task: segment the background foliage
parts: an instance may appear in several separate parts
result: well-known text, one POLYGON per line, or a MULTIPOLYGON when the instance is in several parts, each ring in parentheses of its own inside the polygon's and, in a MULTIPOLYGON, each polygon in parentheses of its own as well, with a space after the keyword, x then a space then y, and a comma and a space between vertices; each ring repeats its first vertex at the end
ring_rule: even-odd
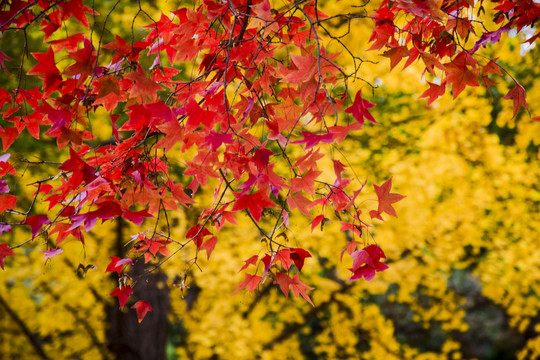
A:
MULTIPOLYGON (((309 223, 295 223, 284 239, 293 246, 300 243, 314 255, 304 268, 306 282, 317 288, 311 295, 316 308, 301 300, 284 298, 277 287, 263 283, 256 292, 231 295, 242 278, 237 264, 263 249, 260 236, 247 219, 226 230, 210 262, 202 261, 200 270, 185 266, 194 253, 183 252, 157 270, 146 289, 165 305, 147 316, 140 326, 166 320, 168 332, 158 335, 169 358, 220 359, 284 358, 338 359, 534 359, 540 357, 540 251, 538 247, 540 190, 539 185, 539 122, 532 122, 523 111, 513 118, 512 104, 501 99, 513 82, 505 77, 488 93, 481 89, 468 89, 454 102, 449 93, 429 106, 419 96, 425 88, 417 67, 389 73, 389 62, 368 63, 378 54, 365 53, 372 24, 360 18, 348 29, 336 22, 335 30, 344 32, 343 44, 366 60, 359 69, 364 81, 377 86, 370 95, 378 125, 367 126, 362 133, 344 141, 341 155, 359 180, 376 175, 370 182, 380 183, 392 175, 395 189, 408 197, 396 206, 399 218, 377 226, 370 236, 383 245, 391 268, 370 281, 345 282, 346 270, 336 255, 345 247, 349 233, 340 231, 339 223, 327 223, 324 234, 318 229, 309 232, 309 223), (245 246, 245 238, 252 238, 251 248, 245 246), (168 293, 170 284, 176 284, 178 289, 168 293)), ((129 232, 128 225, 119 221, 96 228, 84 247, 73 239, 62 246, 66 256, 44 262, 39 241, 23 255, 5 260, 16 271, 0 272, 0 358, 111 358, 119 347, 128 354, 132 339, 127 332, 114 338, 110 335, 121 322, 120 316, 136 321, 132 310, 113 316, 117 304, 103 290, 113 288, 115 279, 104 272, 108 264, 97 254, 104 249, 117 249, 120 255, 129 232)), ((504 34, 500 43, 485 50, 493 52, 526 89, 532 113, 538 113, 540 101, 539 73, 540 48, 525 49, 519 34, 504 34)), ((132 4, 116 10, 114 21, 105 36, 129 32, 133 18, 132 4)), ((180 210, 173 215, 174 231, 180 238, 197 211, 180 210)), ((20 141, 14 151, 47 159, 48 147, 20 141)), ((353 1, 324 3, 328 14, 347 13, 353 1)), ((177 4, 161 1, 144 3, 144 8, 151 15, 177 4)), ((39 168, 20 161, 19 169, 27 172, 26 176, 44 177, 39 168)), ((97 116, 94 122, 105 141, 112 131, 97 116)), ((12 42, 10 57, 18 58, 22 39, 0 39, 12 42)), ((23 237, 22 227, 1 237, 23 237)), ((353 66, 348 56, 341 56, 344 66, 353 66)), ((1 75, 5 86, 17 79, 1 75)), ((366 86, 358 80, 353 86, 366 86)))

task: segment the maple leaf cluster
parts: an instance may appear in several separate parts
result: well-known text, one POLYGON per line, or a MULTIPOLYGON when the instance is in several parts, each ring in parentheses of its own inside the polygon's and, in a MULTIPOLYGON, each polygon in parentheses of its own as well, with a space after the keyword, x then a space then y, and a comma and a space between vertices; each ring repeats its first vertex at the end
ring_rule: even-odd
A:
MULTIPOLYGON (((348 167, 324 149, 338 146, 350 132, 361 130, 365 122, 378 123, 369 111, 374 105, 357 91, 350 106, 345 106, 352 96, 347 87, 347 73, 336 63, 338 55, 327 51, 317 30, 327 16, 318 9, 316 1, 290 2, 275 10, 268 0, 208 1, 180 8, 148 25, 142 39, 125 39, 117 34, 110 40, 92 38, 87 16, 100 14, 80 0, 26 2, 15 0, 0 8, 0 31, 19 31, 38 25, 45 43, 44 51, 31 52, 33 65, 25 75, 39 79, 41 86, 30 88, 0 89, 0 109, 7 126, 0 127, 0 137, 6 153, 24 130, 36 139, 54 139, 59 150, 66 148, 54 175, 31 184, 37 188, 30 209, 21 209, 7 182, 17 174, 8 153, 0 156, 0 232, 11 231, 14 224, 31 227, 31 238, 18 244, 0 244, 0 265, 19 248, 42 234, 55 241, 56 248, 44 250, 45 260, 61 254, 61 244, 68 236, 84 243, 84 235, 100 222, 122 218, 140 227, 151 221, 154 225, 132 236, 130 258, 113 257, 106 271, 119 274, 119 286, 112 293, 124 308, 136 283, 123 268, 144 257, 145 263, 169 257, 190 244, 209 258, 219 243, 219 232, 226 223, 235 225, 240 217, 247 217, 266 239, 265 255, 250 257, 241 271, 254 264, 255 270, 237 288, 253 291, 268 278, 286 294, 300 295, 313 305, 306 291, 312 289, 298 277, 310 252, 278 240, 290 230, 289 222, 297 212, 310 219, 312 232, 330 221, 329 214, 337 214, 342 228, 364 242, 352 241, 345 249, 353 259, 352 278, 371 280, 376 272, 386 269, 382 248, 365 243, 365 231, 373 219, 383 220, 382 214, 397 216, 392 205, 404 197, 391 191, 391 179, 375 189, 378 207, 363 213, 358 198, 366 186, 349 177, 348 167), (173 239, 169 231, 157 231, 157 224, 171 212, 182 208, 201 209, 199 217, 189 226, 184 239, 173 239), (89 114, 104 108, 110 117, 111 141, 95 145, 89 114), (326 156, 332 156, 334 182, 324 181, 318 162, 326 156), (200 187, 215 186, 212 204, 200 203, 200 187), (64 31, 73 21, 88 31, 80 33, 64 31), (47 214, 32 214, 37 200, 48 208, 47 214), (182 163, 182 174, 172 171, 174 162, 182 163), (193 69, 192 75, 181 74, 183 64, 193 69), (148 66, 141 55, 154 61, 148 66)), ((479 47, 498 40, 500 33, 485 33, 472 51, 457 51, 457 37, 467 36, 472 30, 463 10, 471 6, 471 2, 427 2, 415 1, 385 1, 374 15, 373 50, 390 47, 383 55, 390 58, 392 67, 408 56, 406 66, 420 58, 429 73, 444 72, 441 85, 430 84, 430 102, 444 93, 447 84, 457 96, 467 86, 490 85, 488 75, 500 72, 494 60, 482 65, 473 55, 479 47), (405 42, 398 42, 395 20, 400 11, 413 18, 404 26, 405 42)), ((506 1, 500 5, 502 26, 520 28, 533 21, 539 5, 532 5, 530 14, 524 10, 523 1, 506 1)), ((506 97, 514 100, 514 113, 526 105, 524 89, 518 83, 506 97)), ((140 321, 152 307, 142 300, 134 305, 140 321)), ((0 67, 7 72, 12 59, 0 50, 0 67)))
MULTIPOLYGON (((384 0, 374 15, 375 28, 370 39, 372 43, 371 50, 385 50, 382 55, 389 58, 391 70, 406 58, 403 69, 418 61, 422 62, 426 72, 442 80, 437 83, 428 82, 430 87, 420 96, 428 98, 428 105, 440 97, 450 88, 454 99, 467 87, 484 86, 489 92, 491 86, 497 83, 492 79, 492 75, 502 75, 501 68, 494 58, 490 59, 483 56, 475 56, 478 50, 488 44, 495 44, 500 41, 502 35, 513 29, 521 31, 524 27, 535 23, 540 15, 540 3, 531 0, 503 1, 495 0, 475 2, 470 0, 462 1, 447 0, 439 1, 405 0, 384 0), (479 23, 477 19, 491 4, 495 5, 493 20, 496 29, 489 31, 483 26, 481 35, 475 25, 479 23), (477 41, 470 48, 467 41, 476 37, 477 41), (404 18, 405 24, 401 25, 404 18)), ((514 86, 503 98, 513 100, 514 118, 522 107, 530 113, 524 88, 513 76, 514 86)), ((525 41, 532 45, 540 36, 539 30, 533 35, 525 41)))

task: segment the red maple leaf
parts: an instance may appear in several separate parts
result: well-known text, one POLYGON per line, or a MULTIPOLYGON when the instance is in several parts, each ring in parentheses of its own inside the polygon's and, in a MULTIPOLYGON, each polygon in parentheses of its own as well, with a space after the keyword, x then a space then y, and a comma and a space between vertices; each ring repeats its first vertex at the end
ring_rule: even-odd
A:
POLYGON ((62 39, 54 40, 48 42, 51 46, 55 47, 57 51, 63 50, 64 49, 70 52, 76 51, 79 43, 84 41, 85 37, 83 33, 76 33, 66 37, 62 39))
POLYGON ((129 264, 133 265, 133 261, 129 258, 125 258, 121 259, 121 258, 115 256, 111 256, 111 261, 107 267, 105 272, 112 272, 116 271, 120 277, 123 267, 123 265, 128 264, 129 264))
POLYGON ((141 323, 145 316, 146 316, 147 312, 153 312, 153 310, 151 306, 148 302, 141 300, 137 302, 131 307, 137 311, 138 322, 141 323))
POLYGON ((132 72, 125 75, 125 78, 129 79, 135 82, 133 86, 129 90, 129 95, 134 98, 140 97, 143 102, 145 103, 147 95, 153 101, 157 99, 157 92, 162 90, 161 86, 150 79, 146 75, 140 64, 137 65, 137 71, 132 72))
POLYGON ((231 211, 236 211, 246 209, 248 209, 250 213, 258 223, 262 214, 263 208, 272 208, 278 206, 272 201, 271 201, 267 194, 266 190, 262 189, 252 194, 247 194, 241 195, 241 193, 233 193, 238 197, 231 211))
POLYGON ((212 235, 212 233, 205 227, 203 227, 199 225, 195 225, 187 231, 186 235, 186 239, 193 239, 193 240, 197 247, 197 249, 200 249, 203 243, 204 237, 212 235))
POLYGON ((30 75, 53 74, 60 74, 60 70, 56 67, 54 59, 54 52, 52 47, 49 47, 46 53, 32 53, 32 56, 39 62, 35 66, 30 69, 27 74, 30 75))
POLYGON ((452 63, 453 64, 447 64, 446 71, 446 76, 444 82, 452 85, 453 98, 455 99, 465 88, 466 86, 470 86, 474 87, 479 86, 477 75, 475 71, 471 70, 467 67, 463 68, 452 63))
POLYGON ((176 119, 167 122, 163 124, 157 126, 158 129, 166 135, 166 136, 161 139, 156 143, 155 148, 159 149, 163 148, 165 153, 169 151, 172 147, 183 139, 184 135, 184 128, 182 128, 176 119))
POLYGON ((293 194, 297 192, 303 191, 311 195, 315 195, 314 182, 318 176, 323 172, 321 171, 317 171, 309 170, 308 172, 301 176, 291 179, 290 184, 291 193, 293 194))
POLYGON ((291 254, 291 250, 289 249, 281 249, 276 253, 272 262, 272 264, 274 264, 278 262, 278 261, 282 263, 283 268, 285 268, 285 270, 288 270, 293 262, 290 256, 291 254))
POLYGON ((379 204, 377 211, 380 215, 383 211, 392 216, 397 217, 395 210, 392 206, 392 204, 404 198, 404 196, 396 193, 389 193, 392 186, 392 177, 385 182, 385 183, 380 186, 374 185, 375 191, 377 195, 379 204))
POLYGON ((391 23, 386 23, 381 21, 374 29, 368 42, 374 41, 373 45, 367 50, 378 50, 389 43, 395 43, 394 36, 395 30, 391 23))
POLYGON ((361 89, 356 94, 354 102, 351 107, 345 109, 345 112, 353 115, 353 116, 363 127, 364 119, 371 121, 373 123, 378 124, 373 117, 368 111, 368 110, 376 105, 366 100, 361 98, 361 89))
POLYGON ((291 281, 291 279, 287 274, 281 273, 276 273, 276 281, 275 281, 280 287, 280 288, 286 297, 288 298, 289 289, 291 281))
POLYGON ((219 119, 219 118, 215 112, 202 109, 198 103, 194 99, 190 98, 187 103, 185 108, 188 118, 185 127, 185 131, 190 132, 196 129, 201 123, 206 129, 211 129, 214 125, 219 119))
POLYGON ((324 154, 321 154, 319 148, 317 148, 315 152, 311 150, 303 156, 297 159, 294 165, 294 166, 298 168, 301 173, 303 173, 307 170, 317 168, 317 161, 324 157, 324 154))
POLYGON ((42 225, 50 224, 50 221, 46 215, 35 215, 27 218, 25 222, 21 223, 24 225, 27 225, 31 227, 32 237, 33 238, 38 234, 41 229, 42 225))
POLYGON ((387 258, 381 248, 375 245, 369 245, 368 247, 358 250, 351 254, 353 258, 353 267, 349 270, 353 272, 350 281, 359 279, 363 277, 368 281, 372 280, 376 272, 384 271, 389 267, 379 260, 382 259, 387 258))
POLYGON ((300 295, 314 307, 315 307, 309 296, 306 294, 306 290, 312 290, 313 288, 308 286, 302 282, 300 280, 298 274, 294 274, 296 275, 291 279, 290 286, 291 290, 296 297, 300 295))
POLYGON ((12 127, 8 127, 4 128, 0 127, 0 137, 2 141, 3 147, 3 151, 6 152, 14 141, 16 140, 19 135, 19 131, 16 128, 12 127))
POLYGON ((207 255, 207 259, 209 259, 210 256, 214 249, 218 239, 216 236, 212 236, 212 237, 208 239, 202 244, 201 249, 203 249, 206 251, 207 255))
POLYGON ((85 80, 92 71, 94 67, 94 62, 96 59, 96 55, 93 47, 89 39, 84 39, 83 48, 69 54, 69 57, 73 59, 75 63, 71 65, 64 70, 64 74, 70 75, 77 79, 79 83, 85 80))
POLYGON ((524 107, 528 112, 529 110, 528 105, 526 99, 526 92, 524 88, 515 80, 515 87, 510 90, 503 98, 506 99, 513 99, 513 117, 515 117, 519 111, 520 107, 524 107))
POLYGON ((109 49, 116 50, 115 56, 113 62, 114 63, 116 63, 122 57, 124 57, 130 54, 133 50, 131 46, 128 42, 118 35, 114 33, 116 41, 108 43, 102 46, 104 48, 109 49))
POLYGON ((296 193, 295 195, 289 196, 287 198, 287 203, 289 206, 290 210, 294 210, 296 208, 303 214, 307 217, 311 217, 310 212, 309 214, 309 209, 316 205, 315 204, 315 203, 305 197, 300 193, 296 193))
POLYGON ((130 221, 136 225, 140 226, 143 222, 145 218, 149 218, 154 216, 147 212, 147 210, 133 211, 126 209, 127 210, 123 210, 123 212, 122 217, 125 219, 130 221))
MULTIPOLYGON (((311 232, 320 224, 323 224, 323 220, 326 218, 322 214, 317 216, 312 220, 311 225, 311 232)), ((322 230, 322 225, 321 226, 321 232, 322 230)))
POLYGON ((428 90, 424 91, 424 93, 422 93, 420 97, 423 98, 427 97, 429 98, 427 104, 428 105, 429 105, 434 101, 445 93, 446 88, 445 84, 437 85, 439 84, 432 83, 428 81, 429 86, 430 86, 428 90))
POLYGON ((307 251, 301 248, 294 248, 292 249, 291 250, 290 257, 293 261, 298 270, 301 271, 303 267, 305 259, 305 258, 312 257, 311 254, 307 251))
POLYGON ((303 56, 293 54, 291 57, 294 67, 283 79, 284 82, 296 85, 310 80, 314 77, 317 72, 317 59, 311 55, 303 56))
POLYGON ((13 195, 0 195, 0 213, 1 213, 8 209, 14 209, 17 201, 17 197, 13 195))
POLYGON ((258 255, 253 255, 253 256, 246 260, 244 260, 244 266, 237 272, 239 272, 245 269, 250 265, 255 265, 258 259, 258 255))
POLYGON ((60 16, 63 21, 68 20, 72 15, 79 22, 87 28, 89 27, 89 23, 86 17, 85 13, 100 15, 91 8, 84 5, 82 0, 72 0, 68 1, 61 2, 57 5, 60 7, 60 16))
POLYGON ((3 243, 4 244, 0 244, 0 266, 4 271, 4 259, 8 256, 14 256, 15 254, 7 244, 3 243))
POLYGON ((253 275, 246 273, 245 274, 245 279, 243 282, 236 286, 235 287, 239 288, 233 293, 235 294, 241 290, 247 287, 248 291, 253 292, 261 281, 262 281, 262 277, 261 276, 253 275))
POLYGON ((109 295, 113 296, 117 296, 119 301, 120 306, 123 310, 123 308, 129 297, 133 292, 131 286, 127 285, 123 286, 121 286, 117 288, 109 295))

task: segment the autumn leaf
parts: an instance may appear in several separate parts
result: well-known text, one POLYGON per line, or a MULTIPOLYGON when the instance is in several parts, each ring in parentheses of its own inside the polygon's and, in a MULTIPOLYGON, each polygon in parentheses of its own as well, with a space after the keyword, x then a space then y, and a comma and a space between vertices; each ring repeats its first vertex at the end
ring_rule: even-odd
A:
POLYGON ((524 88, 515 80, 515 86, 502 98, 509 99, 513 100, 513 117, 515 117, 519 111, 522 106, 530 113, 526 99, 526 92, 524 88))
POLYGON ((426 70, 431 74, 435 76, 435 68, 445 71, 446 69, 445 65, 442 65, 435 55, 425 52, 421 50, 418 50, 419 55, 426 67, 426 70))
POLYGON ((386 51, 381 55, 390 59, 390 68, 391 70, 401 61, 403 57, 408 57, 410 54, 408 49, 407 46, 398 46, 390 49, 386 51))
POLYGON ((3 243, 1 244, 0 245, 0 266, 4 271, 4 259, 8 256, 14 256, 15 254, 7 244, 3 243))
POLYGON ((311 232, 313 232, 316 227, 320 224, 322 229, 323 220, 326 218, 322 214, 317 216, 311 221, 311 232))
POLYGON ((59 249, 52 249, 45 251, 41 251, 41 253, 45 255, 43 259, 44 260, 50 259, 51 258, 59 254, 63 253, 63 250, 58 248, 59 249))
POLYGON ((250 213, 258 223, 262 214, 263 208, 272 208, 277 206, 274 202, 270 200, 264 189, 262 189, 252 194, 246 194, 242 195, 238 193, 233 193, 238 197, 231 211, 236 211, 246 209, 248 209, 250 213))
POLYGON ((17 197, 13 195, 0 195, 0 214, 8 209, 14 209, 17 201, 17 197))
POLYGON ((313 288, 308 286, 302 282, 300 280, 298 274, 294 274, 296 275, 291 279, 290 285, 290 289, 297 298, 300 295, 314 307, 316 307, 315 306, 308 295, 306 294, 306 290, 313 290, 313 288))
POLYGON ((491 32, 483 33, 475 44, 471 52, 474 53, 478 50, 481 46, 486 47, 487 43, 495 44, 495 43, 499 42, 501 34, 507 32, 511 29, 510 24, 508 24, 504 26, 495 31, 491 32))
MULTIPOLYGON (((317 168, 317 161, 324 158, 324 154, 320 153, 320 149, 317 147, 316 151, 310 150, 304 155, 296 160, 294 166, 298 168, 301 173, 304 173, 306 170, 315 169, 317 168)), ((333 136, 330 140, 333 141, 333 136)))
POLYGON ((124 209, 122 215, 123 218, 130 221, 136 225, 140 226, 143 222, 145 218, 149 218, 154 216, 150 214, 149 214, 147 210, 133 211, 132 211, 128 209, 124 209))
POLYGON ((200 249, 203 243, 203 241, 204 237, 212 235, 212 233, 205 227, 203 227, 199 225, 195 225, 188 230, 186 234, 186 239, 193 239, 193 240, 196 245, 197 249, 200 249))
POLYGON ((218 239, 216 236, 213 236, 208 239, 202 244, 201 249, 203 249, 206 251, 207 255, 207 259, 209 259, 214 249, 218 239))
POLYGON ((446 88, 445 84, 438 84, 432 83, 428 81, 429 87, 429 89, 423 92, 420 96, 422 98, 428 97, 429 98, 427 104, 428 105, 429 105, 438 98, 442 96, 445 92, 446 88))
POLYGON ((305 258, 312 257, 311 254, 307 251, 301 248, 292 248, 290 254, 290 259, 292 259, 295 265, 299 271, 301 271, 303 267, 305 259, 305 258))
POLYGON ((357 246, 362 244, 362 243, 355 241, 349 241, 346 246, 341 252, 340 257, 340 261, 343 261, 343 256, 346 251, 349 255, 352 255, 355 251, 357 246))
POLYGON ((296 193, 296 194, 287 197, 287 203, 289 206, 290 210, 298 209, 299 211, 307 217, 310 217, 309 209, 315 206, 314 202, 310 200, 305 197, 300 193, 296 193))
POLYGON ((277 272, 275 276, 276 282, 280 287, 284 295, 288 298, 290 284, 292 279, 286 274, 277 272))
POLYGON ((50 46, 46 53, 32 53, 32 56, 39 62, 35 66, 30 69, 27 74, 30 75, 55 74, 60 74, 60 70, 56 67, 54 59, 54 50, 50 46))
POLYGON ((19 132, 16 128, 12 127, 8 127, 4 128, 0 127, 0 137, 2 141, 3 147, 3 151, 6 152, 17 138, 19 136, 19 132))
POLYGON ((447 65, 446 72, 446 76, 444 82, 452 85, 452 91, 454 99, 464 90, 466 86, 470 86, 474 87, 479 86, 477 74, 468 68, 463 69, 459 66, 453 64, 449 64, 451 65, 447 65))
POLYGON ((376 272, 379 272, 388 269, 388 265, 384 264, 379 260, 387 258, 381 248, 376 245, 370 245, 365 248, 357 250, 351 254, 353 261, 353 266, 350 270, 353 274, 350 279, 350 281, 356 280, 364 277, 365 280, 370 281, 374 278, 376 272))
POLYGON ((185 191, 182 185, 183 184, 176 184, 171 180, 166 184, 168 185, 175 200, 185 207, 189 207, 189 203, 190 204, 196 203, 195 202, 185 191))
POLYGON ((100 15, 91 8, 83 4, 83 0, 72 0, 67 2, 61 2, 57 5, 60 7, 60 16, 62 20, 66 20, 73 16, 80 23, 87 28, 89 27, 88 18, 87 20, 86 13, 96 15, 100 15))
POLYGON ((122 310, 129 297, 133 292, 133 291, 130 285, 124 285, 126 286, 121 286, 115 289, 111 294, 109 295, 118 297, 119 303, 122 310))
POLYGON ((283 79, 283 82, 289 83, 295 85, 311 80, 317 72, 317 59, 311 55, 303 56, 293 54, 291 57, 294 67, 283 79))
POLYGON ((134 98, 140 97, 143 102, 145 102, 147 97, 153 101, 157 99, 157 92, 162 90, 161 86, 150 79, 146 75, 140 64, 138 64, 136 71, 126 74, 125 78, 129 79, 135 82, 129 91, 130 96, 134 98))
POLYGON ((311 195, 315 195, 314 183, 317 178, 323 171, 318 171, 308 170, 304 175, 296 177, 290 180, 290 184, 291 194, 303 191, 311 195))
POLYGON ((42 225, 50 224, 50 221, 46 215, 35 215, 27 218, 25 222, 21 223, 24 225, 27 225, 31 227, 32 237, 33 238, 38 234, 41 229, 42 225))
POLYGON ((392 216, 397 217, 395 210, 392 206, 392 204, 404 198, 404 196, 396 193, 389 193, 392 186, 392 178, 389 178, 384 184, 380 186, 374 185, 375 191, 377 195, 379 204, 378 207, 378 212, 380 213, 385 212, 392 216))
POLYGON ((355 97, 354 103, 348 108, 344 111, 353 115, 353 117, 363 126, 365 118, 366 119, 373 123, 378 124, 373 117, 367 110, 375 106, 376 105, 366 100, 361 98, 361 90, 359 90, 355 97))
POLYGON ((84 81, 94 69, 94 62, 96 59, 96 54, 94 53, 94 49, 91 43, 90 39, 85 38, 83 42, 84 46, 80 49, 76 51, 69 54, 69 55, 74 61, 74 63, 65 69, 63 73, 67 75, 71 76, 79 82, 84 81))
POLYGON ((240 272, 245 269, 250 265, 255 265, 258 259, 258 255, 253 255, 253 256, 246 260, 244 260, 245 265, 243 266, 242 267, 238 272, 240 272))
POLYGON ((245 279, 243 282, 236 286, 235 287, 239 288, 232 294, 235 294, 246 287, 248 289, 248 291, 252 292, 257 288, 258 284, 262 281, 262 277, 261 276, 253 275, 246 273, 245 274, 245 279))
POLYGON ((159 149, 163 148, 165 153, 169 151, 172 147, 182 140, 184 136, 184 128, 179 125, 178 121, 175 119, 162 124, 157 126, 158 129, 166 135, 156 143, 155 148, 159 149))
POLYGON ((138 320, 140 324, 148 312, 153 312, 153 310, 151 306, 148 302, 141 300, 137 302, 130 308, 136 309, 138 320))
POLYGON ((324 143, 332 143, 334 140, 334 134, 332 133, 320 134, 314 134, 310 132, 305 132, 303 131, 301 132, 304 138, 303 140, 299 140, 291 142, 294 144, 306 144, 305 149, 306 151, 312 148, 321 142, 324 143))
POLYGON ((281 249, 276 253, 272 262, 272 264, 274 264, 278 262, 278 261, 281 262, 284 269, 287 270, 289 269, 293 261, 291 258, 291 249, 281 249))
POLYGON ((133 265, 133 261, 129 258, 125 258, 121 259, 121 258, 115 256, 111 256, 111 261, 107 267, 105 272, 117 272, 120 277, 123 267, 123 265, 128 264, 129 264, 133 265))

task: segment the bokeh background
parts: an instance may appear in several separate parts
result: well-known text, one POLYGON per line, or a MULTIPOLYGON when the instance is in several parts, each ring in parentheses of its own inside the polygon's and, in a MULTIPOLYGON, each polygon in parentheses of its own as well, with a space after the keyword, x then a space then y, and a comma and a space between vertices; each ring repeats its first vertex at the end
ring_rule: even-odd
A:
MULTIPOLYGON (((329 49, 343 52, 338 61, 349 70, 355 66, 343 45, 363 60, 350 90, 359 88, 376 106, 372 110, 380 125, 369 124, 342 143, 338 157, 358 181, 379 184, 392 176, 395 191, 407 197, 394 206, 399 216, 375 225, 368 236, 385 250, 390 268, 369 281, 346 282, 349 263, 340 263, 339 255, 350 237, 337 222, 311 232, 308 221, 297 218, 286 237, 291 246, 302 245, 314 256, 306 261, 303 281, 316 289, 310 292, 315 309, 302 299, 285 298, 277 286, 266 282, 253 293, 231 294, 244 277, 237 272, 248 257, 266 248, 247 217, 236 226, 224 229, 210 261, 200 260, 200 269, 189 266, 192 250, 181 251, 146 278, 134 295, 150 302, 155 309, 138 325, 131 300, 122 312, 110 293, 117 285, 115 277, 105 273, 109 254, 124 255, 131 234, 139 231, 121 220, 96 226, 84 245, 72 238, 62 242, 63 254, 45 262, 40 252, 48 239, 37 239, 20 255, 6 259, 7 271, 0 271, 0 359, 430 359, 540 359, 540 171, 539 164, 540 126, 523 110, 513 117, 512 101, 501 99, 513 82, 508 75, 499 76, 489 92, 482 88, 466 89, 455 101, 449 92, 429 106, 420 96, 427 87, 422 67, 414 65, 402 71, 400 64, 391 73, 388 59, 367 51, 372 21, 361 17, 351 23, 329 22, 328 31, 343 35, 342 44, 332 41, 329 49)), ((531 112, 540 115, 540 48, 522 45, 526 32, 503 34, 500 43, 482 50, 485 56, 494 56, 526 89, 531 112)), ((24 185, 55 173, 55 166, 34 166, 23 160, 54 160, 55 142, 45 139, 37 143, 27 133, 9 149, 19 170, 18 191, 27 194, 28 205, 33 191, 24 185)), ((103 34, 105 43, 112 41, 116 32, 126 38, 143 36, 140 26, 151 21, 136 2, 119 2, 103 34)), ((0 73, 2 88, 15 88, 23 45, 22 35, 5 32, 0 39, 1 50, 16 61, 6 64, 12 74, 0 73)), ((171 214, 174 236, 182 237, 199 214, 197 206, 171 214)), ((359 1, 319 2, 329 15, 362 11, 359 1)), ((160 12, 178 8, 179 1, 141 1, 142 8, 156 21, 160 12)), ((110 119, 103 109, 91 120, 101 142, 111 137, 110 119)), ((101 32, 103 17, 116 2, 95 0, 97 31, 101 32)), ((35 52, 45 51, 39 31, 28 31, 29 47, 35 52)), ((21 227, 10 233, 2 233, 2 242, 15 242, 28 236, 21 227)), ((181 175, 183 167, 180 151, 167 156, 177 164, 175 171, 181 175)), ((145 269, 140 261, 132 270, 135 276, 145 269)), ((32 79, 23 77, 23 87, 32 88, 32 79)), ((181 69, 188 78, 195 70, 187 66, 181 69)), ((27 59, 23 68, 27 70, 35 63, 27 59)), ((212 197, 212 190, 204 190, 201 196, 212 197)), ((74 23, 69 29, 74 33, 80 30, 74 23)))

